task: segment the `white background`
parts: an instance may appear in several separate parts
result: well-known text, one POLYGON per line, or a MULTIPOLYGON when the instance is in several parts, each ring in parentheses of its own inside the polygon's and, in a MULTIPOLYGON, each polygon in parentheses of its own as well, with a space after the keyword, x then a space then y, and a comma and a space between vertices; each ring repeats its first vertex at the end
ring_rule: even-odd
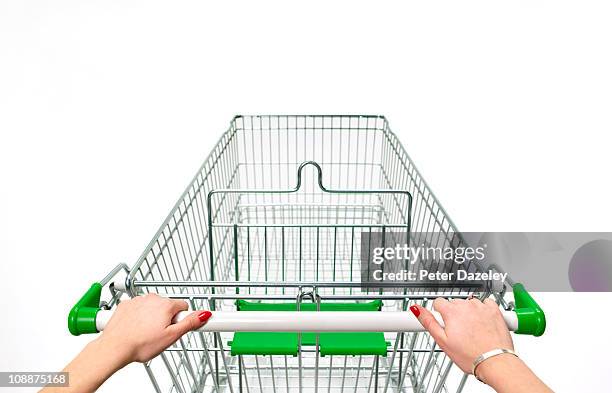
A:
MULTIPOLYGON (((426 4, 375 2, 310 1, 300 5, 266 1, 208 5, 197 2, 30 2, 5 0, 0 3, 0 344, 0 370, 59 370, 91 337, 71 337, 66 330, 66 313, 87 286, 119 262, 134 262, 234 114, 283 113, 383 113, 459 228, 466 231, 609 231, 612 220, 610 174, 610 143, 612 95, 612 9, 609 3, 588 1, 436 2, 426 4)), ((538 294, 538 299, 547 313, 550 328, 542 338, 519 337, 515 343, 520 354, 554 390, 572 392, 609 390, 611 341, 608 334, 611 294, 538 294)), ((100 390, 108 392, 122 390, 153 391, 142 367, 134 364, 119 372, 100 390)), ((471 379, 466 391, 489 390, 471 379)))

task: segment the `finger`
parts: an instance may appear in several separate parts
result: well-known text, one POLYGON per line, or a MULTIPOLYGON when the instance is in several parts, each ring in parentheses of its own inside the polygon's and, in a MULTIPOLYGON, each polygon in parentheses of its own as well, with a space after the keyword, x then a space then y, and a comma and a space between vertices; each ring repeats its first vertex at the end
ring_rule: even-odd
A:
POLYGON ((443 298, 436 298, 433 303, 433 308, 434 310, 439 312, 443 315, 450 310, 453 306, 453 304, 447 300, 443 298))
POLYGON ((484 300, 483 304, 485 307, 490 309, 495 310, 500 314, 501 314, 501 311, 498 304, 492 299, 490 298, 488 298, 484 300))
POLYGON ((171 306, 171 310, 173 314, 174 315, 181 311, 185 311, 188 310, 188 305, 186 301, 178 299, 170 299, 171 303, 172 302, 171 306))
POLYGON ((442 346, 446 339, 446 335, 444 330, 438 322, 430 311, 423 307, 415 305, 410 307, 411 312, 415 315, 424 328, 428 331, 437 343, 442 346))
POLYGON ((493 299, 489 298, 488 298, 483 301, 484 304, 491 307, 498 308, 498 305, 493 299))
POLYGON ((182 320, 175 324, 171 325, 167 328, 176 339, 180 338, 183 335, 190 331, 196 330, 205 324, 207 320, 211 318, 212 314, 210 311, 197 311, 190 314, 182 320))

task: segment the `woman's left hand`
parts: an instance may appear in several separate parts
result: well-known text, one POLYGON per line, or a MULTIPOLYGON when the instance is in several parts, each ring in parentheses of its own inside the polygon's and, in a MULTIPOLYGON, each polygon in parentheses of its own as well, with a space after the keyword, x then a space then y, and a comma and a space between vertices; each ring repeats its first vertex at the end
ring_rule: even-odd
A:
POLYGON ((172 323, 174 316, 181 311, 185 311, 189 308, 184 300, 175 300, 161 297, 155 294, 146 294, 120 303, 103 332, 98 339, 102 345, 115 349, 118 356, 127 364, 135 361, 140 362, 149 361, 175 342, 183 335, 204 325, 212 315, 210 311, 202 311, 194 312, 176 324, 172 323))
POLYGON ((149 294, 121 302, 112 316, 102 334, 88 344, 74 360, 62 370, 69 374, 70 385, 66 387, 46 387, 40 393, 91 393, 98 389, 111 375, 131 362, 144 362, 149 361, 179 339, 183 335, 204 325, 213 314, 209 311, 198 311, 194 312, 176 324, 171 323, 177 312, 188 310, 186 301, 166 299, 154 294, 149 294))

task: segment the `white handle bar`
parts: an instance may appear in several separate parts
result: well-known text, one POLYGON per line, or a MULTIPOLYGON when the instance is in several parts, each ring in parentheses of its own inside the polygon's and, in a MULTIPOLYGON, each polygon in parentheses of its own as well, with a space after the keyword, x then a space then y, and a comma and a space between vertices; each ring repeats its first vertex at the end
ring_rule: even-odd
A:
MULTIPOLYGON (((310 311, 213 311, 211 316, 207 323, 198 330, 204 332, 239 332, 243 331, 254 332, 420 332, 425 330, 415 316, 409 311, 402 312, 342 311, 326 311, 322 312, 310 311)), ((99 310, 96 319, 96 326, 99 332, 103 330, 114 311, 110 310, 99 310)), ((515 331, 518 327, 518 320, 515 311, 501 311, 509 331, 515 331)), ((184 318, 192 312, 184 311, 177 314, 173 320, 174 324, 184 318)), ((433 311, 434 316, 443 327, 445 325, 441 316, 438 312, 433 311)))

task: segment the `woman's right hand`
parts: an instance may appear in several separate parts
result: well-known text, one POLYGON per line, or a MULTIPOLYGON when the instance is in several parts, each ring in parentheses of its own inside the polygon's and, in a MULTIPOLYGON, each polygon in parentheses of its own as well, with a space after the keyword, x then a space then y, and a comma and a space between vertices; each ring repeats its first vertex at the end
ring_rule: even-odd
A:
MULTIPOLYGON (((411 306, 410 309, 429 332, 443 351, 466 373, 471 373, 474 360, 479 356, 494 349, 514 349, 512 340, 498 305, 493 300, 488 299, 483 302, 476 298, 467 300, 459 299, 451 301, 441 298, 436 298, 433 304, 433 308, 440 313, 444 321, 445 327, 441 326, 427 309, 416 305, 411 306)), ((512 355, 498 355, 502 356, 514 356, 512 355)))
MULTIPOLYGON (((493 300, 488 299, 483 302, 477 299, 449 301, 438 297, 434 302, 433 308, 440 313, 444 322, 444 328, 439 324, 430 311, 418 305, 412 305, 410 309, 444 352, 466 373, 472 373, 472 366, 475 359, 486 352, 496 349, 514 349, 513 342, 498 305, 493 300)), ((477 368, 476 372, 480 380, 491 386, 499 393, 548 393, 552 392, 527 366, 522 360, 511 354, 501 354, 484 360, 477 368)))

